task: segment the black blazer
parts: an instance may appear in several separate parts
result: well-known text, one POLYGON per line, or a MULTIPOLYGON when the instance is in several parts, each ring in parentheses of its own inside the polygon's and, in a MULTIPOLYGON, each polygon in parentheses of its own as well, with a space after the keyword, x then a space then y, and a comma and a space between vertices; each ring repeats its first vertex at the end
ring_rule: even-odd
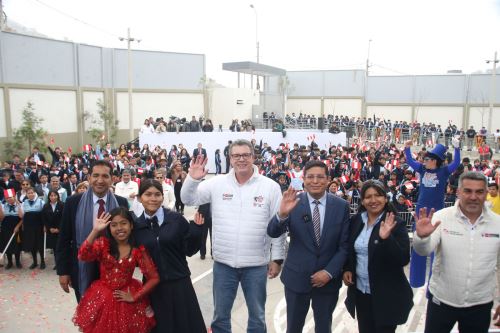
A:
POLYGON ((144 213, 136 219, 134 224, 133 235, 137 245, 144 245, 148 251, 157 267, 161 281, 169 281, 189 277, 191 273, 188 267, 186 256, 191 256, 198 252, 201 246, 202 226, 198 226, 193 222, 189 223, 182 215, 169 209, 163 208, 164 214, 164 220, 160 227, 158 241, 154 236, 152 231, 146 223, 144 213))
MULTIPOLYGON (((199 149, 197 148, 193 150, 193 152, 192 156, 194 159, 197 158, 197 157, 199 153, 199 149)), ((201 150, 201 154, 203 154, 204 158, 207 158, 207 153, 205 148, 202 148, 201 150)))
MULTIPOLYGON (((413 293, 403 269, 410 262, 410 243, 405 223, 397 217, 397 224, 389 237, 385 240, 380 239, 379 234, 380 222, 375 226, 370 237, 368 248, 368 266, 372 305, 374 319, 377 325, 397 325, 406 323, 410 311, 413 306, 413 293)), ((364 225, 360 214, 351 217, 349 243, 349 256, 343 271, 352 271, 354 284, 356 280, 356 256, 354 248, 354 242, 363 229, 364 225)), ((356 288, 355 284, 348 287, 347 297, 345 303, 348 310, 352 317, 355 317, 356 288)), ((380 220, 385 219, 385 214, 380 220)))
MULTIPOLYGON (((76 231, 74 227, 75 219, 76 221, 77 208, 83 194, 79 194, 68 197, 64 205, 57 246, 56 249, 56 261, 57 275, 70 275, 73 288, 76 290, 78 289, 78 258, 77 260, 78 249, 76 245, 76 231)), ((119 205, 128 209, 128 202, 126 198, 114 195, 119 205)))

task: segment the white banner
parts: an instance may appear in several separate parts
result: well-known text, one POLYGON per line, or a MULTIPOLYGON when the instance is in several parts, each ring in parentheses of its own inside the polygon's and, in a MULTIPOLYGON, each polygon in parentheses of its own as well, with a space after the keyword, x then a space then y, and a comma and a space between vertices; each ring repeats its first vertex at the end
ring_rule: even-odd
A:
POLYGON ((202 143, 204 149, 206 149, 209 160, 207 166, 211 174, 215 172, 215 150, 219 148, 222 162, 222 170, 225 171, 225 158, 223 154, 224 149, 227 145, 229 140, 246 139, 248 140, 255 139, 257 146, 262 139, 262 143, 266 143, 275 149, 282 143, 291 147, 296 143, 300 145, 310 145, 312 137, 320 149, 327 149, 332 145, 346 145, 346 133, 341 133, 337 134, 323 133, 312 131, 288 131, 285 138, 278 132, 256 131, 258 132, 188 132, 174 133, 168 132, 164 133, 142 134, 139 135, 139 144, 142 149, 143 144, 148 144, 151 150, 158 145, 169 153, 172 145, 182 143, 191 156, 198 143, 202 143))

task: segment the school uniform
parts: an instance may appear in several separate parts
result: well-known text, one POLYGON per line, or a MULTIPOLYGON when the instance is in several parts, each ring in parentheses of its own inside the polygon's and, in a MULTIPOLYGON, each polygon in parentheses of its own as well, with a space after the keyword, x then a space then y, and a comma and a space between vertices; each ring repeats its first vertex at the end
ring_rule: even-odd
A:
POLYGON ((22 204, 22 208, 24 213, 23 220, 23 241, 22 243, 23 251, 31 252, 33 259, 33 264, 37 265, 36 251, 40 253, 41 263, 44 264, 44 255, 43 250, 44 244, 43 227, 42 216, 43 202, 39 197, 34 200, 25 200, 22 204))
POLYGON ((12 263, 12 255, 14 254, 16 260, 16 264, 19 269, 21 267, 20 258, 20 254, 21 248, 20 239, 19 235, 14 237, 7 250, 6 247, 13 233, 16 226, 20 221, 19 212, 19 205, 11 205, 5 202, 2 206, 4 214, 4 219, 1 221, 0 226, 1 230, 0 235, 0 251, 4 251, 6 248, 6 256, 10 267, 12 263))
POLYGON ((43 224, 47 231, 47 243, 46 245, 48 249, 55 249, 57 243, 58 233, 51 233, 50 230, 51 228, 55 228, 59 229, 60 227, 62 216, 63 207, 64 207, 63 203, 59 201, 55 204, 49 203, 45 204, 42 211, 42 218, 43 224))
POLYGON ((150 297, 157 324, 152 332, 171 333, 197 333, 206 332, 206 328, 190 277, 191 274, 185 256, 191 256, 198 252, 201 242, 201 227, 193 223, 188 223, 180 214, 161 207, 153 216, 148 216, 144 212, 134 223, 133 235, 138 245, 144 245, 153 259, 160 276, 160 283, 150 297))

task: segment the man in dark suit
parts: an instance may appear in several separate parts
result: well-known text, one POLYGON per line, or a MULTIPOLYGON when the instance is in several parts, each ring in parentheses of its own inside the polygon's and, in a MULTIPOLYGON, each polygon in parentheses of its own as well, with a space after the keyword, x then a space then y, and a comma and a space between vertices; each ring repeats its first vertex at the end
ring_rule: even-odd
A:
POLYGON ((305 192, 297 195, 297 191, 291 187, 284 193, 277 216, 273 217, 268 226, 268 234, 272 237, 278 237, 286 231, 290 233, 290 243, 288 253, 281 276, 282 281, 285 287, 285 296, 287 304, 287 333, 301 333, 311 301, 314 316, 316 333, 331 332, 332 315, 336 305, 342 280, 341 271, 348 254, 349 206, 347 202, 326 192, 328 184, 328 168, 323 162, 315 160, 307 162, 304 168, 304 186, 305 192))
POLYGON ((40 161, 44 163, 46 162, 45 156, 41 153, 40 152, 39 147, 35 146, 32 150, 32 154, 28 157, 33 158, 33 159, 35 163, 40 161))
MULTIPOLYGON (((92 224, 99 212, 110 211, 115 198, 118 205, 119 206, 128 208, 128 203, 126 199, 122 197, 113 195, 109 190, 112 183, 112 169, 108 162, 101 160, 95 162, 91 169, 89 178, 90 188, 87 192, 69 197, 66 202, 64 207, 59 236, 56 251, 56 261, 57 273, 59 276, 59 283, 61 287, 65 292, 69 293, 69 286, 73 287, 78 303, 80 300, 82 293, 79 283, 82 278, 79 271, 80 265, 77 258, 78 250, 78 246, 77 242, 80 230, 77 226, 79 218, 77 215, 86 215, 81 210, 80 202, 91 211, 87 212, 90 219, 82 220, 86 224, 92 224), (82 197, 88 198, 85 196, 89 196, 90 205, 86 206, 82 197)), ((98 277, 94 275, 90 280, 94 280, 98 277)), ((91 225, 86 229, 91 230, 93 225, 91 225)), ((98 270, 94 270, 97 274, 98 270)))
POLYGON ((68 196, 68 197, 74 194, 75 191, 78 184, 78 178, 76 174, 74 173, 70 173, 68 178, 69 178, 68 182, 63 185, 64 189, 66 189, 68 196))
POLYGON ((203 155, 205 159, 206 158, 207 158, 206 148, 202 148, 202 143, 198 143, 197 145, 197 149, 194 149, 193 151, 192 158, 195 159, 199 155, 203 155))

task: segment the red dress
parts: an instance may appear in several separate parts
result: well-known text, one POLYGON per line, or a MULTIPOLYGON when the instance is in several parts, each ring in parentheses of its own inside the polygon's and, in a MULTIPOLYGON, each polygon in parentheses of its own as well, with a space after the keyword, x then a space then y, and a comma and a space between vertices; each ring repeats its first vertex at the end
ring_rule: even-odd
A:
POLYGON ((109 239, 101 237, 91 244, 85 241, 79 249, 78 258, 83 261, 100 261, 100 279, 93 282, 86 291, 77 307, 73 321, 83 332, 101 333, 121 333, 125 332, 136 333, 149 332, 156 324, 153 311, 146 296, 159 282, 159 275, 151 258, 144 247, 134 248, 129 258, 117 260, 109 253, 109 239), (124 302, 116 300, 113 295, 114 290, 130 291, 134 299, 133 303, 124 302), (138 265, 147 280, 143 287, 141 282, 132 277, 134 270, 138 265))

